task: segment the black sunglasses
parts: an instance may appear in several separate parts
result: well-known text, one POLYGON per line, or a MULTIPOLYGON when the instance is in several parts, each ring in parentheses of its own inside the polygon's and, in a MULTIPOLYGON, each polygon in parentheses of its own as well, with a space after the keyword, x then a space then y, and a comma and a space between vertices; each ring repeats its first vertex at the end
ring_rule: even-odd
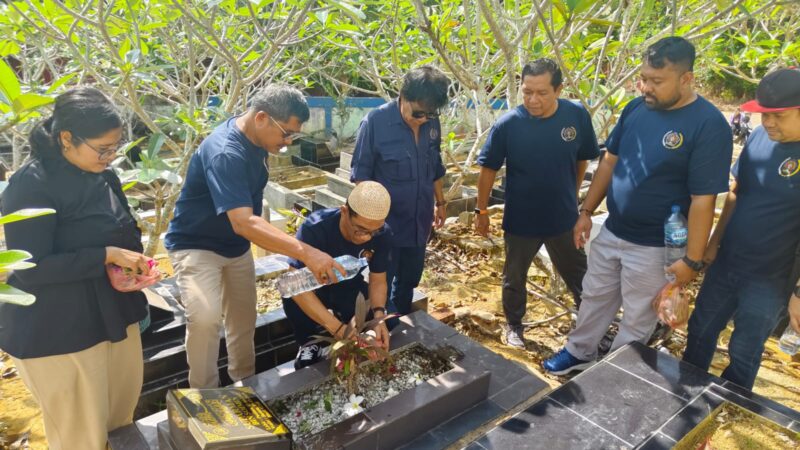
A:
POLYGON ((426 118, 430 120, 437 119, 440 115, 438 111, 431 112, 425 111, 416 110, 412 110, 411 115, 413 118, 418 119, 426 118))

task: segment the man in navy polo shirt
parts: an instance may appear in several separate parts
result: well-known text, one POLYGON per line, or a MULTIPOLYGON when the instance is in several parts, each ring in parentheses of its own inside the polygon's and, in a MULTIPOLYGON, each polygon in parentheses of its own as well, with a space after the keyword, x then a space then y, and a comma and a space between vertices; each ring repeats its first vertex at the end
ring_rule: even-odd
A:
MULTIPOLYGON (((387 288, 386 273, 389 264, 390 242, 391 233, 384 221, 390 210, 391 201, 388 191, 377 182, 365 181, 356 186, 348 197, 346 205, 336 209, 326 209, 312 213, 303 223, 297 233, 298 240, 335 256, 348 255, 367 258, 369 262, 369 284, 360 273, 352 278, 283 300, 284 310, 293 327, 296 341, 300 347, 295 362, 295 370, 316 363, 320 358, 320 345, 315 343, 307 344, 321 328, 337 338, 342 338, 347 324, 354 315, 356 301, 359 297, 368 299, 371 307, 370 313, 373 318, 380 318, 386 315, 387 288)), ((375 326, 377 344, 389 351, 389 333, 385 322, 375 326)), ((296 268, 302 268, 305 264, 294 259, 289 263, 296 268)))
POLYGON ((494 125, 477 161, 482 167, 479 177, 475 224, 477 233, 488 236, 488 198, 498 170, 506 163, 507 169, 503 223, 506 257, 504 267, 502 301, 508 327, 504 335, 508 346, 524 348, 522 320, 526 311, 527 295, 527 273, 537 252, 544 245, 556 268, 573 294, 577 306, 581 300, 581 285, 587 266, 585 253, 574 245, 572 230, 578 216, 577 193, 589 160, 598 156, 599 150, 589 113, 580 105, 559 98, 562 87, 562 73, 556 62, 543 57, 523 67, 521 88, 523 104, 503 115, 494 125))
POLYGON ((588 367, 596 357, 598 345, 621 306, 623 315, 611 351, 633 341, 646 342, 657 324, 657 317, 651 306, 652 299, 666 283, 664 263, 664 223, 673 205, 678 205, 688 220, 688 238, 686 256, 665 269, 677 285, 684 285, 693 279, 702 267, 702 259, 713 222, 716 194, 727 191, 732 149, 732 134, 726 119, 716 107, 694 92, 692 85, 695 50, 689 42, 679 37, 667 37, 653 44, 644 52, 639 85, 643 95, 627 104, 607 141, 608 153, 598 168, 574 229, 575 246, 583 246, 591 229, 591 216, 606 194, 609 216, 598 236, 593 240, 583 284, 583 296, 576 327, 569 335, 566 346, 542 364, 547 371, 560 375, 588 367))
POLYGON ((732 171, 736 179, 728 193, 722 214, 708 245, 704 260, 712 264, 708 269, 689 322, 687 347, 683 359, 707 371, 716 349, 719 334, 733 317, 735 327, 728 346, 730 363, 720 376, 748 389, 752 389, 760 364, 765 343, 789 300, 790 324, 800 333, 800 289, 792 293, 787 288, 797 246, 800 241, 800 71, 793 69, 780 69, 765 76, 758 86, 755 100, 742 105, 741 110, 761 113, 762 126, 753 131, 732 171))
POLYGON ((224 317, 228 358, 228 372, 232 380, 240 380, 255 373, 254 333, 256 317, 256 296, 254 263, 250 248, 252 243, 271 251, 287 255, 303 261, 322 282, 334 279, 333 267, 343 268, 328 255, 284 233, 261 218, 263 190, 267 182, 266 152, 275 153, 291 142, 309 116, 307 103, 299 90, 281 85, 270 85, 255 94, 248 111, 221 124, 204 140, 191 159, 184 184, 165 241, 176 276, 186 314, 186 349, 189 368, 189 385, 194 388, 213 388, 218 386, 219 332, 224 317))
POLYGON ((442 178, 445 174, 440 152, 441 142, 441 130, 438 110, 447 104, 449 81, 443 73, 432 67, 424 66, 412 70, 405 75, 399 98, 371 111, 361 123, 352 160, 351 181, 358 183, 365 180, 373 180, 382 184, 391 193, 392 207, 386 221, 393 229, 392 252, 387 279, 390 284, 389 311, 405 314, 410 313, 414 287, 418 286, 423 270, 426 246, 433 225, 441 228, 446 217, 442 178))

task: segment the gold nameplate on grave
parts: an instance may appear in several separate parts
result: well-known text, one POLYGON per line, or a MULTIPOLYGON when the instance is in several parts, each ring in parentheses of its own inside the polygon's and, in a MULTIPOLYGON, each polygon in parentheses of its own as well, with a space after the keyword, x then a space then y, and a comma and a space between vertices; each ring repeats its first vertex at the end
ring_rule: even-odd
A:
POLYGON ((289 449, 291 444, 291 431, 269 409, 250 387, 232 387, 216 389, 182 389, 169 391, 167 395, 167 404, 170 434, 174 442, 182 449, 219 450, 245 448, 255 450, 289 449))

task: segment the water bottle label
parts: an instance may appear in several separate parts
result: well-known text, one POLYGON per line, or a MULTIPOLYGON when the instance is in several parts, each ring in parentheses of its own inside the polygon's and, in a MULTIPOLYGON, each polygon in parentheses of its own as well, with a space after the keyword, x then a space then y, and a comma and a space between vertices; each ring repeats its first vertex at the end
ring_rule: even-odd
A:
POLYGON ((684 227, 680 229, 673 230, 668 233, 668 240, 673 244, 680 245, 684 245, 688 238, 688 231, 684 227))

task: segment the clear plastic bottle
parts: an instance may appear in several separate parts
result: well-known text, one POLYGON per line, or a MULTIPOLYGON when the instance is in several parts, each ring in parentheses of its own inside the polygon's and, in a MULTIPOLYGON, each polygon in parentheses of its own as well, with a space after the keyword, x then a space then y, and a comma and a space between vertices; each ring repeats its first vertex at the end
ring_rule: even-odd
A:
MULTIPOLYGON (((301 293, 317 289, 322 286, 307 267, 298 270, 287 272, 280 276, 275 284, 282 298, 289 298, 301 293)), ((334 259, 338 262, 345 268, 346 272, 343 277, 338 271, 333 270, 337 277, 337 282, 352 278, 364 267, 368 265, 366 258, 358 258, 351 255, 343 255, 334 259)))
POLYGON ((800 351, 800 335, 792 328, 791 324, 789 324, 782 335, 779 342, 779 347, 781 351, 790 355, 794 355, 800 351))
POLYGON ((688 237, 688 228, 686 219, 681 213, 679 205, 673 205, 670 214, 665 221, 664 226, 665 260, 665 268, 669 267, 675 262, 685 256, 688 237))

